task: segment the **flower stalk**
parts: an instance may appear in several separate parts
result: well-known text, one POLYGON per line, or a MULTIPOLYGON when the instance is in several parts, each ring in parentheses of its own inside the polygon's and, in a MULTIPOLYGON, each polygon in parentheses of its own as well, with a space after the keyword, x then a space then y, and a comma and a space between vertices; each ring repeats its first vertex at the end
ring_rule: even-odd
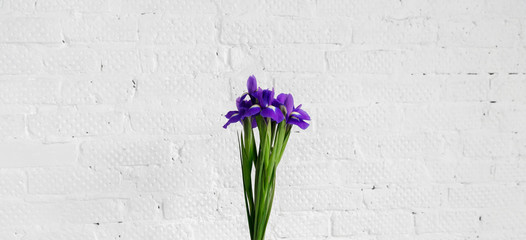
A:
POLYGON ((263 240, 271 213, 276 185, 276 171, 285 150, 293 126, 294 124, 305 130, 309 125, 306 121, 310 120, 310 116, 305 111, 301 109, 301 105, 294 107, 293 99, 291 94, 281 94, 274 98, 274 90, 257 88, 255 77, 251 76, 247 82, 248 93, 244 94, 236 100, 237 111, 230 111, 225 115, 229 119, 224 128, 233 122, 240 122, 244 129, 238 137, 245 205, 251 240, 263 240), (253 128, 258 128, 259 141, 257 143, 253 128), (251 100, 244 100, 248 94, 251 100), (254 169, 254 178, 251 176, 254 169))

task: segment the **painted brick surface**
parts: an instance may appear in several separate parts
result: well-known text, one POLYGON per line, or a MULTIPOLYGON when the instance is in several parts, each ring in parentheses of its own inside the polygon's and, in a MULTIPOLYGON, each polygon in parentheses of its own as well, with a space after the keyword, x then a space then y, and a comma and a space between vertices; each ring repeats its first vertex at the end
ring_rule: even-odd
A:
POLYGON ((245 91, 245 78, 254 73, 260 86, 292 93, 313 118, 311 127, 305 131, 294 130, 278 171, 276 196, 266 238, 274 240, 444 240, 526 240, 526 0, 443 0, 263 0, 0 0, 0 240, 97 240, 248 239, 236 137, 239 125, 224 131, 225 113, 235 107, 234 100, 245 91))

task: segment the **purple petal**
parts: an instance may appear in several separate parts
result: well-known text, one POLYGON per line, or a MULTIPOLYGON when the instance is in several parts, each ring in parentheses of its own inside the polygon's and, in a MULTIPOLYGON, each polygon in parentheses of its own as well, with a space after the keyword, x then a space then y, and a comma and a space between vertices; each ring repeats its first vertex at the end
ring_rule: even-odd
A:
POLYGON ((282 93, 280 93, 277 97, 277 99, 276 99, 278 103, 283 104, 284 104, 288 94, 282 93))
POLYGON ((305 130, 309 125, 309 124, 302 120, 296 117, 293 116, 291 117, 287 120, 287 123, 296 125, 300 127, 301 129, 305 130))
POLYGON ((271 90, 265 89, 267 90, 263 90, 258 96, 258 99, 260 104, 262 108, 264 108, 268 106, 272 103, 273 99, 274 92, 271 90))
POLYGON ((288 94, 287 98, 285 100, 284 104, 287 110, 287 114, 290 114, 292 112, 294 104, 294 102, 292 94, 288 94))
POLYGON ((275 115, 275 111, 274 111, 270 108, 263 108, 260 113, 262 117, 267 118, 267 117, 271 118, 275 118, 276 117, 275 115))
POLYGON ((247 83, 247 89, 249 93, 252 93, 256 91, 257 89, 257 83, 256 79, 254 75, 252 75, 248 78, 247 83))
POLYGON ((222 127, 226 129, 231 123, 234 123, 240 121, 243 116, 241 114, 238 113, 234 114, 233 114, 226 124, 222 127))
POLYGON ((292 112, 297 112, 300 116, 298 117, 304 120, 311 120, 311 119, 307 112, 306 113, 303 109, 299 108, 297 108, 292 112))
POLYGON ((257 122, 255 117, 253 118, 252 118, 251 122, 252 128, 256 128, 257 126, 257 122))
POLYGON ((283 113, 282 113, 280 108, 275 108, 274 112, 275 111, 276 118, 273 119, 278 123, 279 123, 285 119, 285 117, 283 113))
POLYGON ((245 116, 252 116, 259 113, 261 111, 261 107, 257 104, 252 105, 250 108, 249 107, 245 113, 245 116))
POLYGON ((283 114, 280 109, 275 107, 271 105, 266 108, 263 108, 261 111, 261 116, 267 118, 267 117, 279 123, 280 122, 284 120, 284 118, 283 114))
POLYGON ((233 115, 239 112, 237 111, 230 111, 224 116, 229 119, 233 116, 231 115, 233 115))
POLYGON ((242 107, 241 106, 242 101, 241 97, 238 97, 236 100, 236 106, 238 110, 242 107))

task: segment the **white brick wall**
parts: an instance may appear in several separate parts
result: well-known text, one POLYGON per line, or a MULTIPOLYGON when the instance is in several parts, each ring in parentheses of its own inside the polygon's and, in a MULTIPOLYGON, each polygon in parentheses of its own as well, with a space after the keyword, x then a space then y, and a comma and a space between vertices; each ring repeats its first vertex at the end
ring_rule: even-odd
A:
POLYGON ((268 239, 315 240, 390 240, 394 239, 431 240, 526 240, 526 0, 306 0, 71 0, 0 0, 0 240, 101 240, 248 239, 235 131, 241 128, 222 130, 225 112, 234 107, 235 97, 244 91, 246 77, 254 73, 261 85, 292 93, 313 118, 310 129, 294 132, 278 171, 276 199, 267 234, 268 239))

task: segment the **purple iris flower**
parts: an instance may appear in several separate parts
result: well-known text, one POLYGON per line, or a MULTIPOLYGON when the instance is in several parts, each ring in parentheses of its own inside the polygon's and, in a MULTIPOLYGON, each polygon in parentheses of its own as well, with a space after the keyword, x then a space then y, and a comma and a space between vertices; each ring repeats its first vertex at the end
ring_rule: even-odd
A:
POLYGON ((252 106, 258 106, 261 110, 260 115, 265 118, 270 118, 278 123, 279 123, 284 120, 284 116, 279 107, 279 103, 274 99, 274 89, 270 90, 268 89, 264 90, 258 89, 259 90, 255 93, 259 104, 255 104, 252 106))
MULTIPOLYGON (((252 105, 251 101, 245 100, 244 101, 244 96, 243 98, 239 97, 236 101, 237 111, 230 111, 224 116, 228 119, 229 119, 227 123, 222 127, 226 129, 231 123, 233 123, 243 121, 244 117, 252 116, 257 114, 261 111, 260 110, 259 106, 253 105, 252 105)), ((254 127, 255 123, 254 119, 256 118, 252 119, 252 126, 254 127)))
POLYGON ((306 112, 302 109, 301 108, 302 104, 298 105, 300 106, 294 107, 294 103, 293 96, 290 94, 285 94, 281 93, 283 94, 279 94, 276 100, 279 104, 285 107, 286 111, 286 122, 287 124, 291 124, 299 126, 299 127, 304 130, 310 125, 305 121, 311 119, 307 112, 306 112))

